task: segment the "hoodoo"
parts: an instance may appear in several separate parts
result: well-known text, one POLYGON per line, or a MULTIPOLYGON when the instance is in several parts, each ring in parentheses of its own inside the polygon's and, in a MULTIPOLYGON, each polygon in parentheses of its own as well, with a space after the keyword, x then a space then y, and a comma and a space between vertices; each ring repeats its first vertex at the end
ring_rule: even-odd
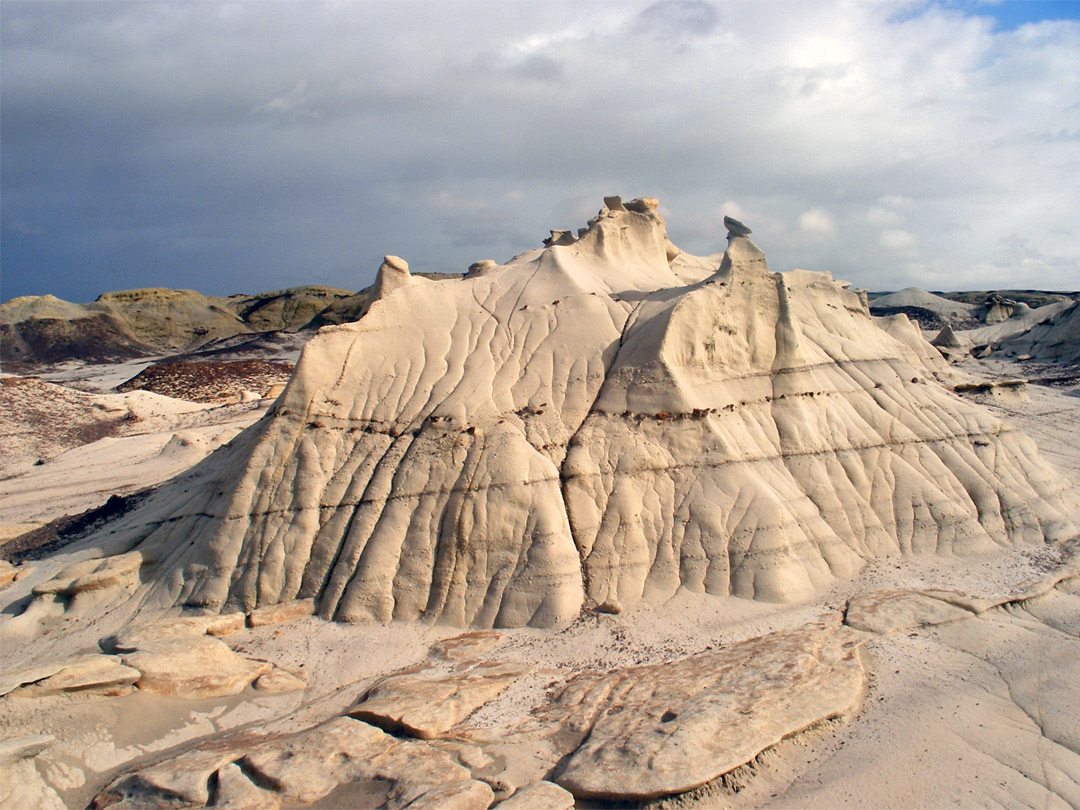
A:
POLYGON ((1031 441, 940 383, 949 367, 903 315, 875 322, 860 295, 826 273, 772 273, 744 225, 731 219, 724 255, 693 257, 672 246, 655 201, 612 198, 577 238, 554 230, 546 248, 523 253, 502 266, 487 261, 459 280, 412 280, 403 261, 387 256, 377 295, 360 321, 324 328, 308 343, 287 388, 267 417, 184 476, 168 483, 104 529, 110 553, 139 551, 144 562, 136 595, 145 609, 181 606, 219 612, 313 598, 321 616, 343 620, 422 620, 481 626, 553 625, 573 618, 584 606, 664 602, 681 590, 782 601, 799 600, 884 555, 970 554, 1007 544, 1050 542, 1071 534, 1074 504, 1064 481, 1042 463, 1031 441))

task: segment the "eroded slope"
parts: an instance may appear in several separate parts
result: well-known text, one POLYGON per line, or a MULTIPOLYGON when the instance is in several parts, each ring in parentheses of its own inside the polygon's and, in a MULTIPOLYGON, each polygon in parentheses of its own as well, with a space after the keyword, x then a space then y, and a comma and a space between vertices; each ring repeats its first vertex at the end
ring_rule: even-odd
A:
POLYGON ((477 264, 463 280, 435 281, 413 277, 394 260, 383 266, 379 296, 359 322, 324 329, 307 345, 287 390, 266 420, 109 528, 114 550, 138 547, 146 561, 140 598, 148 605, 244 610, 297 598, 316 598, 321 615, 346 620, 426 619, 484 626, 551 625, 570 619, 588 601, 615 610, 639 600, 662 601, 682 590, 796 601, 886 553, 970 553, 1018 542, 1036 543, 1068 536, 1073 498, 1027 439, 936 383, 947 366, 903 317, 877 325, 858 295, 823 273, 769 273, 762 254, 746 237, 732 237, 724 259, 687 257, 671 245, 653 200, 623 205, 614 198, 576 239, 562 233, 544 250, 523 254, 505 265, 477 264))

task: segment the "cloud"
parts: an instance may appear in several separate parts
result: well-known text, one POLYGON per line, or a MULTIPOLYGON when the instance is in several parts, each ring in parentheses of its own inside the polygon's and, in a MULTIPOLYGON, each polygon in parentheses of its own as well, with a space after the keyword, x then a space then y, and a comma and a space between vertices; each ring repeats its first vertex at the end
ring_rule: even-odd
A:
POLYGON ((802 213, 799 217, 799 228, 806 234, 816 239, 830 239, 835 236, 836 228, 834 220, 831 214, 823 208, 815 207, 802 213))
POLYGON ((318 113, 308 109, 303 109, 310 101, 306 94, 307 81, 300 79, 291 91, 254 107, 252 112, 259 113, 286 114, 294 116, 301 115, 313 117, 318 117, 318 113))
POLYGON ((718 25, 720 16, 715 6, 704 0, 660 0, 643 9, 633 21, 632 30, 636 34, 671 40, 708 36, 718 25))
POLYGON ((906 252, 911 250, 915 246, 916 242, 915 236, 909 232, 899 229, 891 229, 882 232, 878 240, 881 247, 898 252, 906 252))
POLYGON ((880 227, 887 227, 899 225, 903 222, 904 218, 901 214, 896 211, 880 206, 874 206, 867 211, 865 216, 866 220, 870 225, 880 227))
POLYGON ((540 242, 551 228, 579 228, 607 194, 660 197, 674 242, 696 254, 724 249, 723 212, 747 223, 775 269, 828 269, 860 286, 896 289, 915 282, 938 289, 957 284, 1069 287, 1080 274, 1080 140, 1080 23, 1044 22, 1007 31, 963 8, 921 2, 708 4, 703 2, 529 3, 88 3, 5 0, 0 59, 3 297, 48 292, 81 301, 108 289, 160 285, 227 293, 316 282, 356 288, 370 282, 384 252, 404 256, 416 270, 462 270, 477 258, 505 259, 540 242), (998 250, 1002 233, 1020 233, 1041 259, 998 250))

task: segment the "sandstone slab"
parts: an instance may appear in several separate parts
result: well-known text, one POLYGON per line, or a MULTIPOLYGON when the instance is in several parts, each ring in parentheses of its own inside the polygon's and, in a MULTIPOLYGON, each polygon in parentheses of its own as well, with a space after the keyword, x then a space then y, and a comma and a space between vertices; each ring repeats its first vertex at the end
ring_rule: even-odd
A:
POLYGON ((94 798, 94 806, 122 810, 139 810, 164 807, 173 804, 182 807, 204 807, 210 800, 210 780, 219 770, 240 758, 238 752, 226 745, 213 748, 192 750, 117 778, 94 798))
POLYGON ((315 610, 314 599, 302 599, 261 608, 252 611, 248 617, 248 624, 252 627, 266 626, 288 622, 314 614, 315 610))
POLYGON ((618 799, 647 799, 692 790, 745 763, 784 738, 824 720, 840 717, 855 710, 862 698, 865 676, 858 650, 861 641, 858 635, 832 622, 769 635, 667 664, 632 668, 614 673, 597 684, 605 693, 585 741, 573 753, 557 773, 555 781, 579 798, 618 799))
POLYGON ((62 671, 65 665, 65 661, 54 661, 0 672, 0 696, 5 695, 19 688, 45 679, 62 671))
POLYGON ((119 652, 130 652, 156 642, 172 640, 195 636, 207 635, 216 637, 233 633, 243 629, 246 625, 246 616, 242 613, 172 618, 127 628, 116 634, 102 639, 99 644, 103 649, 119 652))
POLYGON ((503 634, 496 631, 477 631, 461 634, 440 640, 431 646, 430 653, 432 657, 450 661, 462 661, 476 657, 493 649, 503 639, 503 634))
POLYGON ((551 782, 541 781, 524 787, 518 790, 508 799, 502 802, 497 806, 502 810, 572 810, 576 804, 573 794, 551 782))
POLYGON ((248 660, 236 653, 220 640, 205 635, 151 642, 130 653, 124 653, 121 657, 124 664, 138 670, 142 674, 136 684, 140 690, 171 697, 198 698, 234 695, 242 691, 257 678, 271 670, 272 664, 248 660))
POLYGON ((878 634, 888 634, 970 618, 976 612, 955 603, 963 596, 957 593, 953 601, 946 601, 949 595, 941 592, 909 591, 882 591, 862 594, 849 600, 845 616, 844 623, 855 629, 878 634))
POLYGON ((54 738, 47 735, 36 735, 0 741, 0 808, 15 810, 65 810, 65 806, 56 791, 44 781, 37 769, 33 759, 50 746, 54 738))
POLYGON ((326 807, 361 807, 380 810, 486 810, 495 799, 489 785, 477 780, 449 754, 423 742, 396 739, 369 725, 347 717, 339 717, 305 731, 260 742, 239 739, 216 742, 115 779, 95 800, 95 806, 126 810, 146 810, 168 806, 204 806, 211 801, 210 784, 218 784, 214 807, 227 807, 231 810, 274 810, 280 805, 293 806, 323 801, 326 807))
POLYGON ((444 734, 481 706, 496 697, 533 668, 527 665, 481 661, 461 662, 447 673, 431 667, 392 675, 375 685, 356 706, 348 712, 351 716, 388 730, 403 730, 410 735, 422 739, 434 739, 444 734))
POLYGON ((488 808, 494 796, 486 784, 473 780, 470 773, 447 754, 424 743, 398 740, 365 723, 344 716, 290 738, 282 744, 268 745, 243 757, 242 767, 265 783, 276 785, 283 798, 301 803, 310 803, 328 795, 339 785, 360 780, 389 782, 391 786, 386 808, 456 808, 467 810, 488 808))
POLYGON ((307 684, 303 679, 292 673, 278 667, 274 667, 254 680, 253 687, 258 691, 268 693, 278 693, 305 689, 307 684))
POLYGON ((280 802, 277 795, 254 784, 235 763, 228 763, 217 770, 217 789, 214 801, 215 810, 279 810, 280 802))
POLYGON ((0 673, 0 696, 12 693, 24 696, 40 696, 68 692, 91 692, 108 695, 116 695, 126 693, 139 677, 138 671, 123 664, 117 656, 90 654, 58 661, 50 662, 0 673))
POLYGON ((140 671, 123 664, 118 656, 91 654, 68 660, 59 671, 42 679, 28 683, 15 693, 34 697, 69 692, 86 692, 111 696, 125 694, 133 690, 133 686, 140 677, 140 671))
MULTIPOLYGON (((963 593, 938 589, 878 591, 859 595, 849 600, 845 613, 845 624, 856 629, 879 634, 888 634, 925 626, 939 625, 981 614, 994 608, 1012 604, 1027 604, 1057 590, 1068 593, 1080 579, 1080 541, 1071 540, 1059 546, 1061 558, 1044 576, 1019 584, 996 596, 974 596, 963 593)), ((1071 622, 1066 618, 1064 626, 1071 626, 1071 622)), ((1061 624, 1060 620, 1054 620, 1053 624, 1061 624)))

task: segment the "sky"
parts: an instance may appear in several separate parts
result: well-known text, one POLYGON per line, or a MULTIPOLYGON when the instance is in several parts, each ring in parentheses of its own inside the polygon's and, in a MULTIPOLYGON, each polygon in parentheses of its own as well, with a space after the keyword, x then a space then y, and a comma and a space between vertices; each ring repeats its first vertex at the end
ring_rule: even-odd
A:
POLYGON ((694 255, 723 251, 725 213, 746 222, 774 270, 821 269, 867 289, 1080 289, 1080 2, 815 2, 671 0, 635 2, 162 2, 4 0, 0 5, 0 299, 45 293, 81 303, 109 290, 162 286, 222 295, 318 284, 357 290, 371 282, 384 254, 400 255, 415 271, 462 272, 477 259, 505 260, 539 245, 550 229, 577 229, 600 208, 604 195, 659 197, 672 241, 694 255))

